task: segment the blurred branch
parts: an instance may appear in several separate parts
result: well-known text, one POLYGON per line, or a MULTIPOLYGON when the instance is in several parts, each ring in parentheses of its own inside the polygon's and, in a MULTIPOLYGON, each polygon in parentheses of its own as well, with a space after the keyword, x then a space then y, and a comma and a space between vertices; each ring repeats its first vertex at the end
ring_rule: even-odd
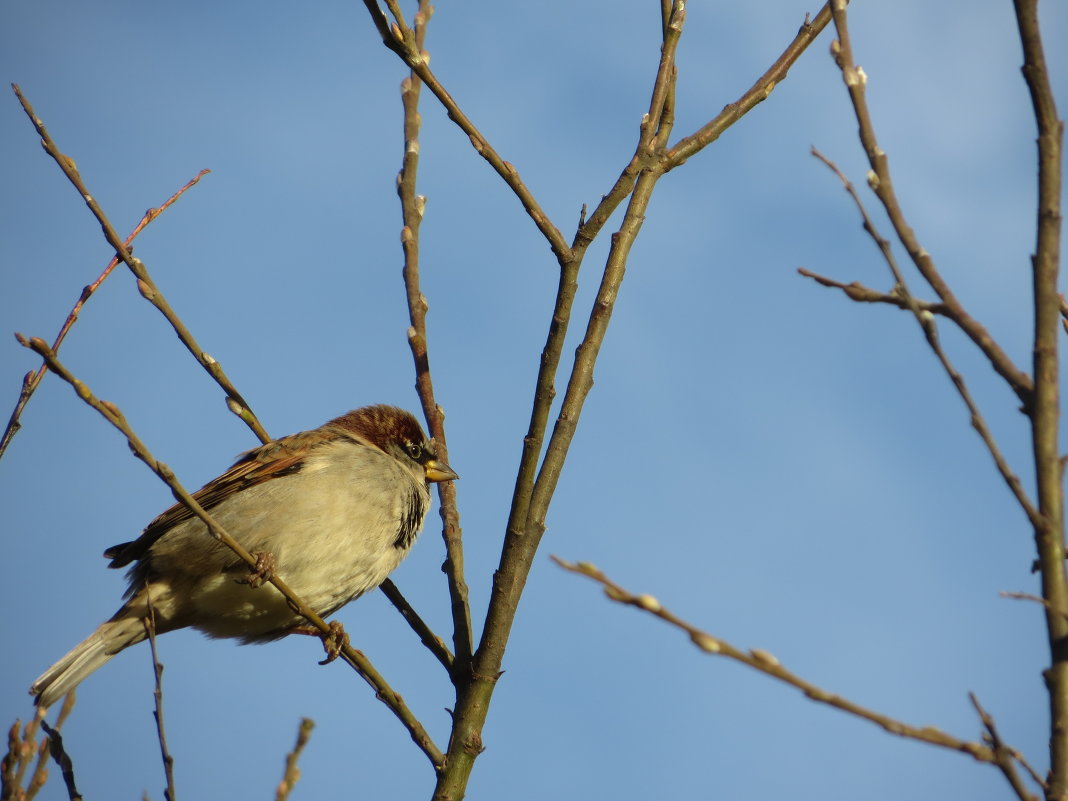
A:
POLYGON ((73 763, 70 757, 65 751, 62 737, 58 729, 51 728, 42 718, 40 725, 48 736, 48 746, 51 754, 61 771, 70 801, 81 801, 82 797, 76 787, 73 763))
MULTIPOLYGON (((38 707, 33 718, 20 730, 20 723, 17 719, 8 732, 8 750, 0 762, 0 801, 31 801, 48 780, 49 741, 46 736, 37 742, 38 731, 47 713, 47 709, 38 707), (34 768, 24 788, 23 783, 31 763, 34 768)), ((74 706, 75 692, 70 692, 65 698, 54 726, 57 731, 61 729, 74 706)))
MULTIPOLYGON (((911 293, 888 240, 881 236, 855 188, 838 167, 813 147, 812 154, 825 164, 841 181, 861 215, 864 229, 871 237, 879 249, 891 272, 895 282, 893 296, 899 299, 902 307, 911 311, 921 328, 929 345, 964 402, 970 414, 970 421, 990 453, 1001 476, 1033 525, 1041 525, 1041 516, 1028 496, 1021 482, 1004 457, 962 376, 955 368, 942 347, 934 317, 927 305, 917 301, 911 293)), ((942 312, 960 326, 961 308, 942 303, 942 312)), ((852 288, 839 285, 852 300, 859 300, 852 288)), ((822 284, 831 285, 828 279, 817 280, 822 284)), ((813 273, 801 272, 815 278, 813 273)))
POLYGON ((308 718, 302 718, 298 731, 297 739, 293 750, 287 755, 283 777, 277 788, 275 801, 286 801, 301 774, 298 765, 299 758, 310 737, 311 732, 314 727, 314 721, 308 718))
MULTIPOLYGON (((397 182, 403 221, 401 240, 404 256, 403 275, 410 321, 408 340, 416 370, 416 387, 427 423, 439 455, 448 463, 448 451, 444 425, 444 413, 435 398, 428 351, 426 319, 428 303, 420 288, 419 235, 426 198, 417 194, 416 186, 419 162, 419 139, 421 120, 418 108, 422 81, 414 69, 400 86, 403 109, 404 155, 397 182)), ((467 584, 464 577, 464 557, 455 481, 438 484, 439 506, 447 557, 444 567, 448 584, 453 622, 453 644, 456 654, 456 664, 442 658, 449 652, 431 644, 440 642, 422 623, 424 631, 416 630, 437 658, 449 668, 454 682, 453 666, 461 675, 469 669, 473 639, 467 584)), ((432 11, 429 0, 421 0, 415 18, 414 47, 422 53, 426 30, 432 11)), ((409 622, 420 619, 405 614, 409 622)))
MULTIPOLYGON (((19 397, 5 430, 0 440, 0 458, 2 458, 10 442, 21 427, 20 416, 26 405, 39 385, 47 369, 47 365, 42 364, 40 368, 25 375, 19 397)), ((65 322, 51 345, 53 351, 57 351, 80 314, 82 308, 118 264, 120 260, 116 255, 93 282, 84 287, 78 300, 74 305, 65 322)), ((186 191, 197 183, 209 170, 205 169, 201 171, 174 194, 158 208, 149 208, 133 231, 127 236, 123 243, 127 248, 146 226, 152 222, 176 201, 186 191)))
POLYGON ((1038 801, 1037 797, 1028 792, 1016 770, 1016 762, 1019 761, 1032 778, 1045 790, 1046 785, 1037 774, 1023 759, 1019 752, 1005 745, 1001 739, 994 720, 981 705, 976 695, 970 692, 969 698, 979 716, 987 732, 986 740, 992 749, 995 759, 995 763, 1000 769, 1020 801, 1038 801))
MULTIPOLYGON (((253 570, 259 569, 258 561, 218 523, 178 481, 169 467, 155 458, 127 423, 122 413, 115 404, 98 399, 84 383, 73 375, 57 358, 43 339, 18 336, 20 343, 38 353, 46 360, 51 371, 70 384, 81 399, 97 411, 126 437, 129 446, 133 453, 170 487, 176 500, 182 503, 205 524, 210 535, 228 547, 253 570)), ((443 756, 414 714, 363 654, 345 642, 339 651, 345 661, 356 670, 375 691, 376 695, 394 714, 408 730, 412 738, 437 769, 442 764, 443 756)), ((324 638, 337 637, 338 631, 325 622, 314 610, 307 606, 277 574, 272 574, 267 580, 286 598, 291 608, 310 622, 324 638)))
POLYGON ((842 697, 822 689, 784 668, 773 655, 761 649, 741 650, 722 639, 709 634, 671 613, 653 596, 646 594, 633 594, 611 580, 590 563, 570 563, 553 556, 553 561, 566 570, 589 578, 601 585, 607 597, 613 601, 638 608, 685 632, 695 646, 707 653, 722 656, 736 661, 794 687, 816 702, 833 707, 878 725, 891 734, 962 752, 981 762, 997 764, 997 759, 992 749, 978 743, 959 740, 931 726, 916 727, 862 707, 842 697))
POLYGON ((156 643, 156 630, 154 614, 150 594, 146 593, 149 615, 143 622, 149 642, 154 678, 154 716, 167 785, 164 791, 165 801, 176 801, 177 797, 175 789, 173 767, 174 760, 167 745, 163 715, 163 700, 162 677, 164 666, 159 660, 156 643))
POLYGON ((87 189, 73 160, 61 152, 17 84, 12 84, 13 89, 27 115, 40 136, 45 150, 56 162, 67 178, 75 187, 101 226, 106 240, 115 249, 117 256, 135 276, 140 293, 163 314, 182 342, 198 362, 227 394, 227 407, 244 422, 263 443, 269 442, 271 438, 251 410, 249 405, 235 388, 217 361, 209 354, 205 352, 170 306, 140 260, 133 257, 130 251, 120 238, 97 202, 87 189))

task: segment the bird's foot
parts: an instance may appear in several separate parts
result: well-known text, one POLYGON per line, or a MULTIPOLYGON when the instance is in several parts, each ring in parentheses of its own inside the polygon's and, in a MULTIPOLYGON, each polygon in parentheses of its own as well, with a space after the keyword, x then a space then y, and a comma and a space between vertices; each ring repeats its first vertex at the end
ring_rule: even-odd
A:
POLYGON ((287 631, 292 634, 300 634, 321 637, 327 658, 318 663, 324 665, 336 660, 344 648, 350 645, 350 639, 342 624, 337 621, 330 621, 328 625, 330 632, 325 634, 315 627, 311 626, 295 626, 287 631))
POLYGON ((255 568, 251 569, 248 576, 243 579, 239 579, 238 583, 249 585, 253 589, 257 588, 269 581, 274 574, 276 567, 275 559, 273 553, 266 551, 253 553, 256 559, 256 564, 255 568))
POLYGON ((342 650, 350 644, 349 636, 340 622, 331 620, 328 624, 331 632, 327 635, 323 635, 323 643, 326 654, 326 658, 318 663, 321 665, 325 665, 336 660, 340 654, 342 650))

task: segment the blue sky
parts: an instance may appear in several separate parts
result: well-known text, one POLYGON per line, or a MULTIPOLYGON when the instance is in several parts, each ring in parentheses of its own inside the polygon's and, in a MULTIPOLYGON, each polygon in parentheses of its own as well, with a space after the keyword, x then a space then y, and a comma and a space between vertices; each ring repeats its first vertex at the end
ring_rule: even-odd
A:
MULTIPOLYGON (((1044 628, 1036 605, 998 598, 999 590, 1036 591, 1030 533, 911 318, 893 309, 859 306, 796 275, 798 267, 884 289, 892 283, 837 180, 808 154, 815 144, 862 186, 866 167, 825 33, 762 106, 658 186, 636 247, 522 606, 468 793, 471 798, 615 797, 856 798, 1009 797, 1001 775, 962 756, 894 738, 739 666, 697 652, 677 631, 607 601, 594 586, 551 565, 548 554, 593 562, 629 589, 654 594, 673 611, 742 648, 763 648, 815 684, 902 719, 975 740, 980 729, 966 692, 976 691, 1008 741, 1045 769, 1044 628)), ((139 237, 135 250, 179 313, 276 435, 314 427, 347 409, 377 401, 417 408, 407 345, 395 179, 401 156, 400 62, 382 46, 361 3, 88 4, 8 2, 0 26, 0 74, 21 86, 118 229, 125 231, 205 166, 214 171, 139 237)), ((1029 255, 1033 246, 1034 132, 1010 2, 856 2, 850 7, 857 61, 865 67, 874 117, 910 221, 958 295, 1024 369, 1029 368, 1029 255)), ((556 262, 515 199, 428 96, 424 96, 420 191, 428 197, 422 245, 433 366, 456 469, 474 617, 482 622, 556 281, 556 262)), ((631 154, 658 58, 658 3, 550 2, 493 6, 440 3, 427 40, 436 73, 570 239, 581 205, 599 201, 631 154)), ((179 797, 270 798, 302 715, 317 720, 294 799, 353 791, 370 798, 426 798, 434 781, 426 760, 362 681, 341 664, 318 668, 319 646, 303 637, 254 649, 179 631, 160 640, 179 797)), ((57 380, 44 382, 0 468, 5 513, 0 721, 29 716, 28 683, 116 608, 124 584, 98 554, 133 535, 170 502, 168 490, 129 454, 119 435, 57 380)), ((61 357, 97 394, 118 404, 149 447, 195 489, 255 442, 125 273, 116 272, 86 308, 61 357)), ((79 292, 111 254, 83 203, 45 154, 13 96, 0 104, 1 329, 51 338, 79 292)), ((66 737, 86 798, 162 796, 147 648, 123 653, 83 685, 66 737)), ((772 0, 750 4, 691 3, 680 49, 676 136, 688 134, 740 95, 780 52, 814 4, 772 0)), ((379 592, 341 611, 339 619, 445 747, 451 694, 445 676, 379 592)), ((1011 395, 962 338, 944 325, 941 334, 1017 472, 1030 484, 1027 429, 1011 395)), ((393 578, 439 634, 449 625, 435 514, 420 543, 393 578)), ((1068 7, 1047 1, 1042 18, 1062 115, 1068 103, 1068 7)), ((0 412, 5 418, 35 357, 9 337, 0 342, 0 412)), ((581 333, 608 241, 593 246, 584 267, 569 356, 581 333)), ((58 774, 42 797, 65 798, 58 774)))

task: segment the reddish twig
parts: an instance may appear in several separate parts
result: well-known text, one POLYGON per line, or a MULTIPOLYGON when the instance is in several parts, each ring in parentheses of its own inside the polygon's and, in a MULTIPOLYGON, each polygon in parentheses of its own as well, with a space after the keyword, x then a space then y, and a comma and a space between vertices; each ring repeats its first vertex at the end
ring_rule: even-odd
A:
POLYGON ((137 286, 142 296, 161 312, 190 353, 226 393, 228 408, 245 423, 263 443, 270 441, 270 437, 247 403, 231 382, 219 363, 203 349, 169 304, 140 259, 134 258, 83 181, 73 159, 62 153, 18 86, 12 83, 13 90, 38 134, 47 153, 51 156, 80 195, 101 226, 105 238, 114 249, 118 257, 130 270, 137 280, 137 286))
MULTIPOLYGON (((21 427, 20 417, 29 400, 39 385, 47 369, 47 365, 43 364, 40 368, 25 375, 18 400, 3 434, 0 438, 0 459, 3 456, 10 442, 21 427)), ((81 309, 119 263, 120 259, 116 255, 109 263, 100 275, 83 289, 67 318, 51 345, 53 351, 58 351, 67 334, 80 315, 81 309)), ((133 231, 123 240, 123 244, 128 247, 147 225, 151 223, 211 170, 204 169, 157 208, 149 208, 133 231)))

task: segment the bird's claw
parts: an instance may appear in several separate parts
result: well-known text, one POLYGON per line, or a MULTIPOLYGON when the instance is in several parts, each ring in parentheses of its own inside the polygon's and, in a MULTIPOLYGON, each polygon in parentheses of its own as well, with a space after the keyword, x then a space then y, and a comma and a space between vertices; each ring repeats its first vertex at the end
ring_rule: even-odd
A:
POLYGON ((331 620, 328 624, 331 633, 322 636, 323 645, 327 655, 325 659, 319 662, 320 665, 325 665, 336 660, 343 649, 350 645, 350 641, 349 636, 340 622, 331 620))
POLYGON ((274 574, 276 566, 274 555, 268 551, 254 553, 256 564, 255 568, 250 570, 248 577, 238 580, 238 583, 249 585, 253 589, 260 587, 271 579, 274 574))

